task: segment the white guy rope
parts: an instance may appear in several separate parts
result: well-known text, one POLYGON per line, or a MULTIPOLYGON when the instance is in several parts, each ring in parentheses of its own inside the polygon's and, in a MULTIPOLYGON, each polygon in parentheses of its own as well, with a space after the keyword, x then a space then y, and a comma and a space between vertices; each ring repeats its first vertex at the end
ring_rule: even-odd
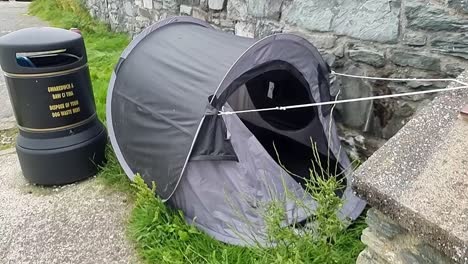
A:
POLYGON ((431 79, 408 78, 393 78, 375 77, 365 76, 346 74, 342 73, 338 73, 332 70, 331 74, 333 75, 346 77, 353 78, 366 79, 375 80, 392 81, 396 82, 403 81, 401 82, 408 81, 416 81, 437 82, 442 82, 440 81, 449 82, 455 82, 460 84, 466 86, 468 85, 468 83, 465 83, 456 79, 449 78, 443 79, 439 79, 435 78, 431 79))
POLYGON ((247 113, 255 112, 276 111, 283 111, 292 109, 312 107, 356 102, 371 100, 375 100, 408 96, 441 92, 445 92, 459 90, 468 88, 468 84, 458 80, 454 79, 428 79, 406 78, 389 78, 375 77, 352 75, 333 72, 330 74, 351 78, 355 78, 376 80, 395 81, 418 81, 437 82, 441 81, 450 82, 455 82, 462 85, 454 87, 433 89, 421 91, 409 92, 396 94, 373 96, 357 98, 339 100, 304 104, 293 105, 287 106, 279 106, 268 108, 255 109, 234 111, 220 111, 217 115, 227 115, 247 113))

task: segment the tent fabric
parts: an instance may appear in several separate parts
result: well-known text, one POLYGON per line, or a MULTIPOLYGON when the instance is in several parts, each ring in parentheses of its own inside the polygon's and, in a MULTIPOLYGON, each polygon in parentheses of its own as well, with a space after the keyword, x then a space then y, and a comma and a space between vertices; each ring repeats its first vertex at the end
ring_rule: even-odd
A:
MULTIPOLYGON (((305 197, 313 210, 315 204, 304 192, 300 182, 283 170, 274 154, 273 141, 278 141, 278 148, 284 148, 288 164, 303 170, 303 176, 308 178, 306 166, 310 160, 306 153, 312 140, 321 156, 332 160, 344 173, 347 185, 343 193, 344 206, 339 214, 344 218, 356 219, 365 207, 365 202, 354 195, 351 189, 352 174, 348 170, 350 163, 339 142, 330 106, 284 113, 254 113, 226 116, 217 115, 220 110, 231 107, 235 110, 259 108, 269 104, 285 104, 327 101, 331 99, 328 80, 329 68, 315 47, 303 38, 289 34, 278 34, 259 40, 240 37, 214 29, 205 22, 189 17, 176 17, 161 21, 142 32, 124 51, 114 71, 109 85, 107 101, 107 119, 110 138, 118 159, 130 179, 138 172, 147 183, 156 182, 157 194, 173 206, 182 210, 188 219, 199 219, 195 224, 221 241, 238 244, 248 243, 238 234, 261 240, 264 225, 258 204, 278 199, 283 199, 286 187, 299 197, 305 197), (255 223, 253 232, 246 225, 246 218, 255 223), (227 205, 236 205, 237 210, 227 205)), ((290 213, 284 223, 304 220, 308 216, 292 202, 284 200, 290 213)))
POLYGON ((130 115, 126 119, 113 118, 113 128, 122 153, 126 153, 125 161, 137 168, 144 168, 140 173, 145 180, 150 181, 149 175, 158 175, 157 193, 164 199, 170 198, 180 178, 201 120, 208 104, 208 97, 212 95, 231 65, 255 41, 245 38, 241 38, 228 34, 220 34, 216 31, 192 22, 186 18, 180 18, 155 30, 153 34, 148 34, 136 45, 131 46, 131 50, 119 65, 117 72, 110 105, 120 106, 111 109, 111 116, 130 115), (130 79, 132 85, 140 89, 127 89, 130 79), (132 130, 118 129, 126 127, 132 127, 132 130), (153 138, 152 142, 146 142, 146 138, 153 138), (158 131, 158 136, 153 136, 154 131, 158 131))
POLYGON ((280 201, 287 213, 284 226, 305 220, 316 207, 316 203, 288 173, 270 157, 263 147, 236 115, 224 116, 225 124, 231 135, 231 141, 240 162, 226 160, 217 162, 205 161, 189 161, 178 190, 170 201, 174 207, 183 209, 186 218, 189 223, 195 222, 199 228, 218 239, 227 243, 243 245, 259 243, 264 244, 267 240, 266 235, 266 225, 262 217, 265 213, 264 208, 268 203, 280 201), (308 211, 302 206, 298 206, 292 196, 306 205, 308 211), (285 194, 289 191, 289 197, 285 194))

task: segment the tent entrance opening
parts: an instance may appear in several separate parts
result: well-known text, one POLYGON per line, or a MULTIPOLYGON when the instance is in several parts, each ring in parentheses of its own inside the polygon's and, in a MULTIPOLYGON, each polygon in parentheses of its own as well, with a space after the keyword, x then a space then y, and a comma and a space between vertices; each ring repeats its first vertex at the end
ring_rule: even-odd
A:
MULTIPOLYGON (((340 168, 334 157, 327 158, 328 154, 319 148, 316 152, 312 147, 310 139, 305 140, 294 137, 301 133, 295 133, 309 128, 312 122, 321 127, 315 108, 304 108, 285 111, 272 111, 238 114, 241 120, 263 146, 274 160, 283 166, 293 174, 303 177, 292 177, 303 185, 306 179, 310 178, 310 170, 313 166, 313 161, 317 172, 321 173, 320 168, 332 175, 340 172, 340 168), (318 159, 313 153, 318 154, 318 159)), ((301 76, 294 72, 282 69, 280 70, 273 70, 260 74, 244 83, 228 98, 228 103, 234 110, 255 109, 309 103, 313 102, 309 88, 304 80, 300 80, 301 76)), ((311 135, 313 141, 326 139, 322 132, 320 135, 311 135)), ((315 127, 316 131, 323 131, 315 127)))

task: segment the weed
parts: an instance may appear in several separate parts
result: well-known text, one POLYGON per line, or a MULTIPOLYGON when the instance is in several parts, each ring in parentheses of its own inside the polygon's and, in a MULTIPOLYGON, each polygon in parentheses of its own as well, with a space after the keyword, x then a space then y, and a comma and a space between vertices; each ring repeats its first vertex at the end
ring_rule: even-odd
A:
POLYGON ((193 225, 187 224, 182 212, 168 207, 159 198, 154 195, 155 185, 150 190, 141 177, 137 176, 133 185, 136 191, 136 205, 131 215, 129 230, 129 234, 137 243, 137 247, 140 254, 147 263, 266 263, 353 263, 359 253, 365 247, 359 240, 360 235, 365 226, 364 222, 360 219, 347 229, 336 213, 341 204, 341 199, 335 195, 335 188, 338 184, 335 177, 319 181, 312 180, 307 185, 314 186, 312 194, 319 204, 316 211, 313 224, 302 228, 284 225, 285 213, 282 201, 275 200, 267 204, 264 217, 267 224, 268 246, 239 247, 222 243, 197 230, 193 225))
POLYGON ((326 177, 311 170, 311 179, 306 181, 307 188, 318 205, 315 211, 313 223, 300 228, 294 224, 290 226, 285 226, 284 221, 286 216, 283 201, 274 200, 264 205, 266 209, 263 217, 267 224, 268 245, 264 246, 258 245, 250 247, 242 247, 225 244, 216 240, 197 230, 193 225, 187 224, 182 212, 168 207, 155 195, 155 185, 150 190, 141 177, 137 176, 133 185, 136 191, 136 205, 131 217, 129 232, 130 236, 137 241, 138 250, 143 259, 149 263, 279 263, 353 263, 359 253, 365 246, 358 240, 365 225, 361 218, 346 230, 345 224, 339 217, 337 212, 342 205, 342 200, 335 194, 335 190, 342 187, 337 177, 326 177))

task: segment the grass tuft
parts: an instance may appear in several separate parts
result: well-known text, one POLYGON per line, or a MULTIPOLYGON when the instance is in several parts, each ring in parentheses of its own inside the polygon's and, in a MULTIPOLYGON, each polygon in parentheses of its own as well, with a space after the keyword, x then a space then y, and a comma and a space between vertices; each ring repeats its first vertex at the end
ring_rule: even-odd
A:
POLYGON ((124 192, 133 198, 135 189, 132 187, 130 179, 127 176, 120 165, 111 147, 108 145, 106 149, 106 156, 107 162, 104 166, 100 168, 100 171, 96 179, 105 185, 110 187, 118 191, 124 192))
POLYGON ((336 184, 336 180, 326 180, 314 186, 324 185, 326 191, 314 193, 315 198, 320 202, 313 227, 298 229, 294 226, 284 226, 282 222, 285 216, 284 205, 279 201, 274 201, 268 204, 265 216, 268 228, 267 234, 272 245, 265 247, 260 246, 244 247, 228 245, 213 239, 186 222, 182 212, 168 207, 155 195, 155 185, 150 189, 138 174, 133 185, 136 192, 136 202, 129 224, 129 235, 136 243, 139 254, 146 263, 220 263, 247 264, 252 263, 267 264, 276 263, 280 264, 287 263, 318 263, 322 264, 343 263, 354 263, 359 253, 364 249, 364 245, 360 242, 360 236, 366 225, 362 219, 357 220, 353 225, 346 229, 336 215, 341 199, 337 197, 331 187, 336 184))

